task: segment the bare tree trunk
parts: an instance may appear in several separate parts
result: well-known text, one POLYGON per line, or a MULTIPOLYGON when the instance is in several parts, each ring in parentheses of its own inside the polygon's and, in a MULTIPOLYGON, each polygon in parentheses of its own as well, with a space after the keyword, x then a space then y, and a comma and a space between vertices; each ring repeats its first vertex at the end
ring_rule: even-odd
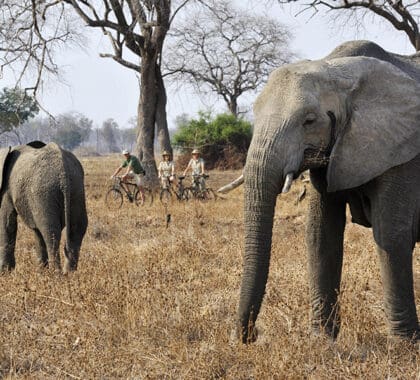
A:
POLYGON ((236 117, 238 116, 238 110, 237 99, 235 98, 230 98, 227 104, 228 104, 228 108, 230 113, 236 117))
POLYGON ((157 170, 154 154, 155 128, 160 149, 172 152, 168 128, 166 109, 167 98, 160 67, 157 60, 158 54, 154 51, 144 53, 142 60, 140 79, 140 95, 138 107, 138 130, 137 137, 136 152, 146 172, 146 180, 147 184, 153 187, 158 187, 157 170))
POLYGON ((156 125, 157 137, 159 145, 161 151, 165 150, 172 153, 172 149, 170 139, 168 127, 166 110, 167 98, 166 92, 162 76, 160 67, 156 66, 157 97, 156 121, 156 125))
POLYGON ((140 79, 140 95, 138 107, 138 132, 137 137, 136 152, 146 172, 146 182, 154 186, 157 182, 157 170, 154 158, 154 147, 155 125, 157 98, 157 91, 155 74, 156 58, 146 53, 142 60, 140 79))

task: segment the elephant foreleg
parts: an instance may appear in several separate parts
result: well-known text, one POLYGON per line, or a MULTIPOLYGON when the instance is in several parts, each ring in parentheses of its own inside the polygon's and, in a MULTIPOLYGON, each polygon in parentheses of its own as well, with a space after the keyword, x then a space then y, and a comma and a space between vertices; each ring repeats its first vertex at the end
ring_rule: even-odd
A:
POLYGON ((312 310, 312 327, 317 332, 322 332, 335 339, 339 333, 340 321, 338 298, 340 287, 343 253, 343 239, 345 224, 345 201, 332 194, 326 192, 325 184, 310 173, 316 190, 311 192, 307 229, 307 240, 310 294, 312 310))
POLYGON ((11 202, 4 198, 0 209, 0 218, 1 222, 0 229, 0 271, 8 270, 12 270, 15 266, 15 253, 14 255, 15 248, 17 229, 17 214, 11 202))

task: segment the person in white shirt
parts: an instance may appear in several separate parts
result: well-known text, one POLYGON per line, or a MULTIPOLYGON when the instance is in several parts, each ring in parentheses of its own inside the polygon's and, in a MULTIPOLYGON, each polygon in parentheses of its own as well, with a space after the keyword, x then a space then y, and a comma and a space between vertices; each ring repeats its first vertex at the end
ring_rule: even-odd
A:
POLYGON ((162 188, 166 188, 169 186, 169 182, 173 183, 175 186, 176 184, 175 169, 175 165, 173 161, 170 160, 170 153, 166 150, 162 152, 162 156, 163 160, 159 163, 158 170, 158 176, 161 182, 161 184, 162 188))
POLYGON ((192 173, 193 178, 197 176, 199 176, 199 182, 200 190, 204 190, 205 188, 205 181, 204 177, 205 173, 205 168, 204 161, 200 156, 200 152, 197 148, 192 151, 192 157, 188 164, 187 168, 183 172, 184 177, 190 168, 192 173))

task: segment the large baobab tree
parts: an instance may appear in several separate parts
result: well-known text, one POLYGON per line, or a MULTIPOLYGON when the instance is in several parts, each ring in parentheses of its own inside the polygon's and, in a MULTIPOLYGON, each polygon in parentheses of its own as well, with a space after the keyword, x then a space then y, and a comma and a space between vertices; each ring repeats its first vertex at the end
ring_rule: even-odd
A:
POLYGON ((407 36, 410 42, 416 51, 420 51, 420 33, 419 29, 420 19, 420 0, 277 0, 280 4, 295 3, 301 3, 302 8, 302 12, 310 12, 315 15, 322 8, 332 11, 340 11, 361 24, 368 14, 375 15, 382 19, 387 21, 397 30, 404 32, 407 36))
MULTIPOLYGON (((156 179, 156 167, 154 159, 154 149, 155 129, 162 149, 171 150, 166 115, 166 94, 161 71, 162 46, 174 17, 190 0, 51 0, 40 1, 30 0, 3 0, 9 3, 13 3, 13 7, 8 9, 7 20, 12 25, 17 16, 24 10, 28 19, 33 20, 25 26, 29 40, 34 37, 38 37, 41 42, 41 46, 48 46, 49 41, 44 38, 39 26, 45 22, 59 25, 62 19, 57 17, 58 8, 63 18, 75 16, 86 25, 101 32, 108 37, 111 48, 109 52, 100 54, 102 57, 112 59, 123 66, 136 72, 139 76, 140 88, 140 95, 138 105, 138 127, 136 151, 150 177, 156 179), (25 3, 25 10, 19 5, 25 3)), ((18 39, 13 47, 16 51, 30 49, 28 42, 18 39)), ((42 70, 46 62, 38 60, 38 67, 42 70)), ((53 62, 52 56, 47 57, 53 62)))
POLYGON ((166 93, 161 71, 162 50, 164 41, 173 19, 179 10, 187 4, 190 0, 182 0, 175 5, 169 0, 104 0, 100 1, 76 0, 61 0, 73 8, 87 26, 101 30, 109 39, 112 49, 112 53, 104 53, 100 56, 110 58, 122 65, 139 73, 140 81, 140 96, 138 106, 138 114, 137 153, 147 172, 152 178, 156 178, 156 168, 154 156, 155 127, 161 149, 171 150, 166 113, 166 93))
POLYGON ((245 93, 256 90, 265 82, 270 71, 274 68, 289 62, 293 56, 288 47, 291 36, 286 27, 281 24, 276 20, 235 7, 231 1, 211 0, 202 2, 195 12, 191 12, 170 29, 171 37, 169 45, 165 47, 165 74, 177 79, 180 84, 189 84, 199 93, 215 93, 223 99, 229 111, 236 116, 239 114, 238 102, 239 97, 245 93))

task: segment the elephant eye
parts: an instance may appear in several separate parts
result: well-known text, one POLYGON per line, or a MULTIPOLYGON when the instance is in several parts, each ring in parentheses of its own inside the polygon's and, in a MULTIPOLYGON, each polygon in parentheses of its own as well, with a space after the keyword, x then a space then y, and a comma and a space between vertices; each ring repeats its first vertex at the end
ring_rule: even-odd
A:
POLYGON ((312 114, 311 114, 307 116, 305 122, 303 124, 304 127, 309 126, 315 123, 316 119, 316 116, 312 114))

